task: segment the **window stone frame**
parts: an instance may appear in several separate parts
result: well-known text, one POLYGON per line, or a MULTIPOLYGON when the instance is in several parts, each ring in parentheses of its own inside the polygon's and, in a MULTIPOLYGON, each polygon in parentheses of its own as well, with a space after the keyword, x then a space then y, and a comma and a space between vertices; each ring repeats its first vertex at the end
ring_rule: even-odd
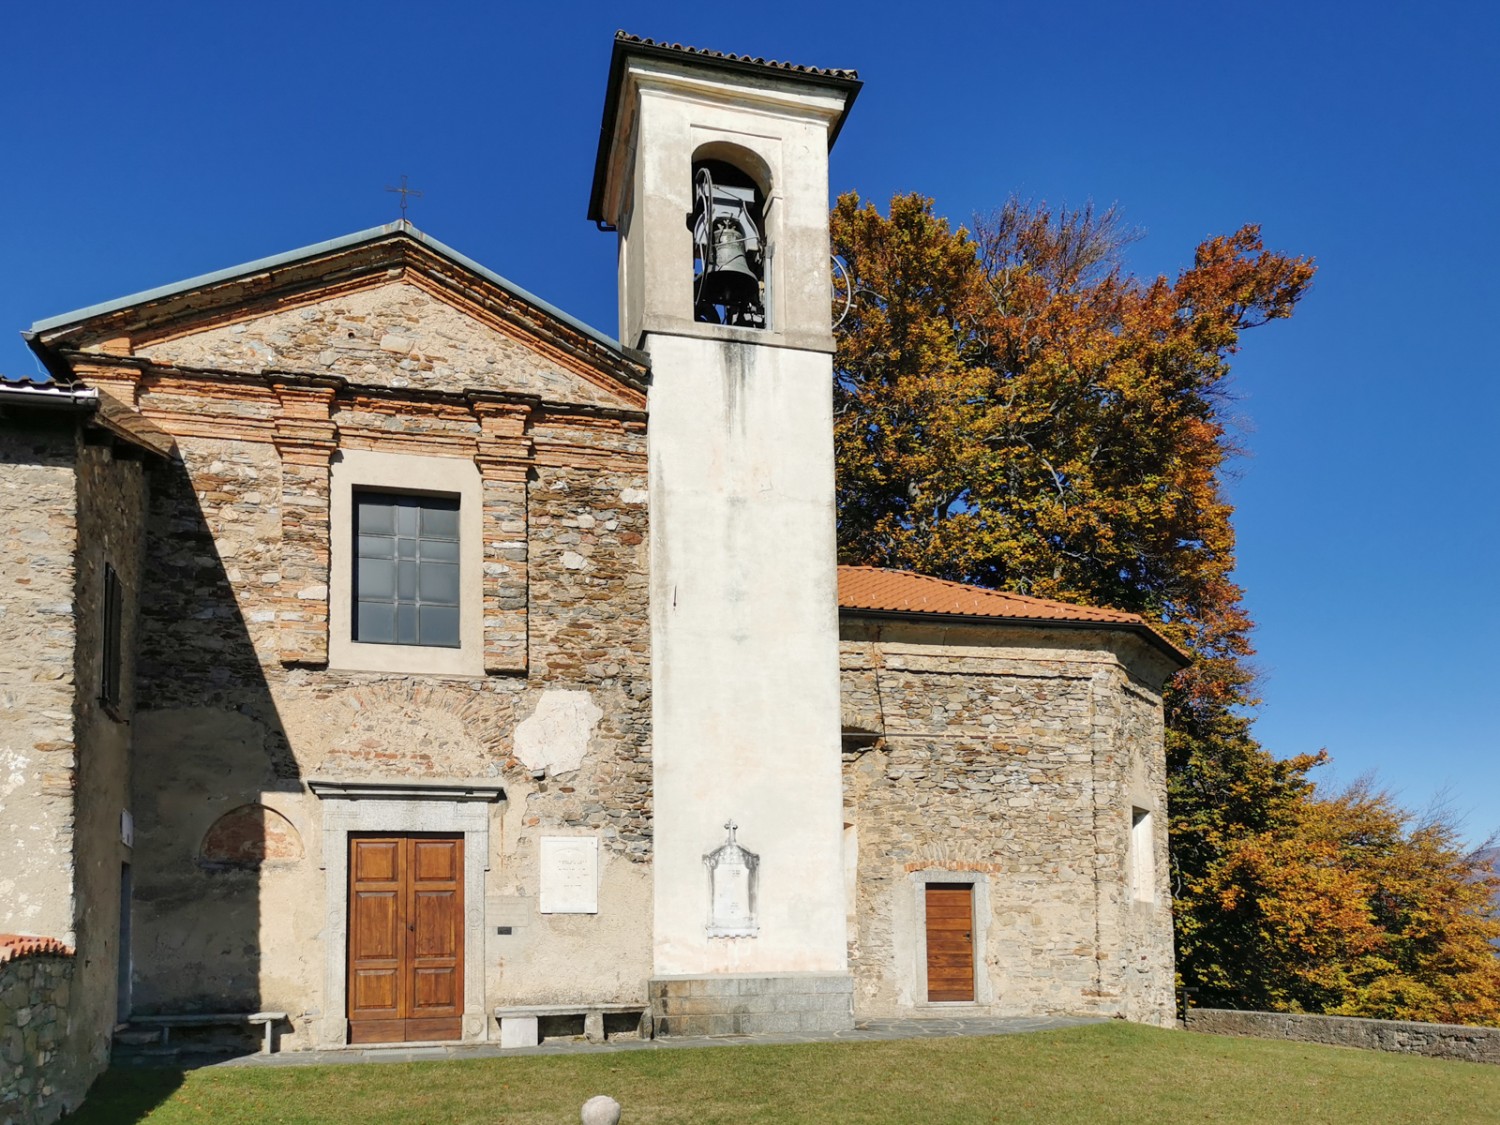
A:
POLYGON ((344 450, 334 456, 330 469, 330 518, 328 667, 339 670, 476 677, 485 676, 483 551, 484 497, 482 476, 472 457, 395 454, 363 450, 344 450), (455 497, 459 500, 460 625, 459 648, 359 642, 352 639, 355 551, 353 497, 356 491, 455 497))

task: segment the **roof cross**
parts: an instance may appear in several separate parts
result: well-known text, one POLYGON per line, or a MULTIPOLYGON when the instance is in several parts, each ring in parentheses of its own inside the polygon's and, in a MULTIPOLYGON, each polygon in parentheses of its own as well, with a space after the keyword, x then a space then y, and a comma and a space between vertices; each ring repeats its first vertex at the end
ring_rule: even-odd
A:
POLYGON ((408 197, 422 198, 423 191, 408 188, 408 176, 404 173, 401 177, 400 187, 385 187, 386 192, 396 193, 400 195, 401 220, 405 223, 408 204, 408 197))

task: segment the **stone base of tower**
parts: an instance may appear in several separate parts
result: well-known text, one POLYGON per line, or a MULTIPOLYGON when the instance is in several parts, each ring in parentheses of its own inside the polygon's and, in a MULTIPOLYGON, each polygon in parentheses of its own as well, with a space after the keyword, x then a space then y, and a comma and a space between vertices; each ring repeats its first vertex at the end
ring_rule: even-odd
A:
POLYGON ((649 980, 649 994, 657 1036, 705 1036, 771 1033, 831 1033, 853 1028, 852 998, 854 977, 848 972, 831 973, 731 974, 662 977, 649 980))

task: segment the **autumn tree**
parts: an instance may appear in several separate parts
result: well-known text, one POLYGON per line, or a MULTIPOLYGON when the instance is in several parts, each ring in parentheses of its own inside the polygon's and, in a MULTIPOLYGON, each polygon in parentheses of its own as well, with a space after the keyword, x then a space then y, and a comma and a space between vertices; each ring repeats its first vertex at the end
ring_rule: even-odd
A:
MULTIPOLYGON (((1236 446, 1224 416, 1230 363, 1244 331, 1291 315, 1314 275, 1312 262, 1266 250, 1255 226, 1204 242, 1176 280, 1141 281, 1125 272, 1122 251, 1135 237, 1114 210, 1054 211, 1013 201, 969 230, 952 228, 919 195, 896 196, 886 216, 846 194, 831 216, 834 248, 855 279, 855 296, 839 329, 834 386, 841 559, 847 562, 896 567, 1013 591, 1132 610, 1149 618, 1196 659, 1167 692, 1168 748, 1179 971, 1205 1003, 1339 1007, 1380 975, 1352 969, 1346 987, 1298 991, 1264 979, 1292 972, 1268 960, 1254 927, 1286 924, 1285 917, 1255 912, 1257 856, 1288 848, 1349 807, 1318 800, 1308 774, 1322 757, 1272 758, 1252 738, 1251 623, 1234 580, 1235 537, 1221 475, 1236 446)), ((1318 916, 1323 931, 1347 921, 1335 911, 1318 916)), ((1352 946, 1327 957, 1342 964, 1356 958, 1352 946)))

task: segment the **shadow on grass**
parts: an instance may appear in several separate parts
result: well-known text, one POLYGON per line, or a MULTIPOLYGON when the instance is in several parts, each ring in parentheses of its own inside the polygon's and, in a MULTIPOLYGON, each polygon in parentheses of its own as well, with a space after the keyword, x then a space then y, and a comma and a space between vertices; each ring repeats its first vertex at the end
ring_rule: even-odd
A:
POLYGON ((185 1071, 178 1068, 124 1068, 112 1067, 96 1080, 79 1109, 67 1119, 69 1125, 128 1125, 145 1120, 150 1114, 171 1098, 183 1084, 185 1071))

